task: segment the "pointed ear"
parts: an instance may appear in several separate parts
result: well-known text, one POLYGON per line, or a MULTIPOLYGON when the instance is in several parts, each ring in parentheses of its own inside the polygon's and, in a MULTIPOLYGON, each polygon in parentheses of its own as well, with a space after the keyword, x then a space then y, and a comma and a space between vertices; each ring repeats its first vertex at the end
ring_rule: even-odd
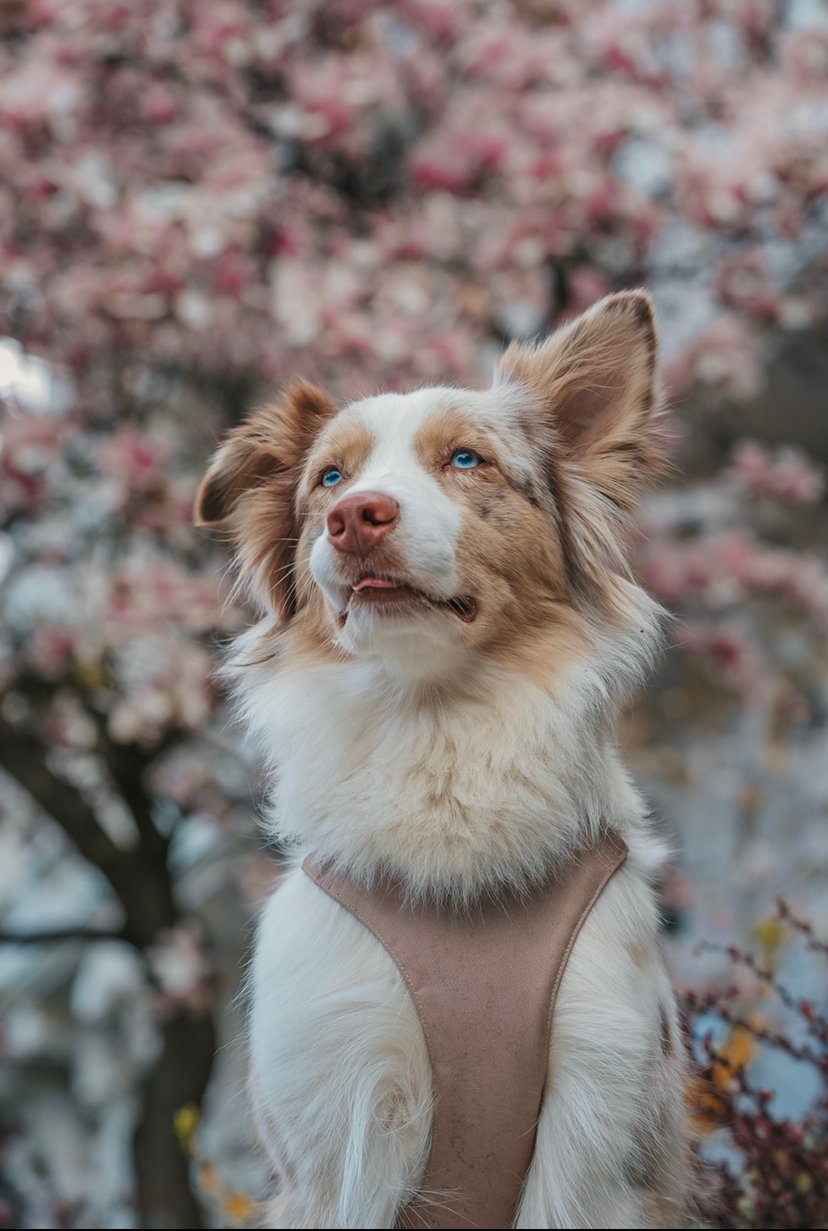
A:
POLYGON ((640 489, 662 468, 663 460, 654 426, 659 402, 655 381, 657 338, 651 302, 646 292, 638 290, 611 295, 534 348, 512 343, 499 364, 499 379, 524 385, 534 393, 543 427, 549 429, 561 458, 619 510, 630 510, 636 503, 640 489))
POLYGON ((295 509, 296 494, 303 462, 316 436, 337 409, 326 392, 303 380, 292 385, 277 402, 259 409, 230 434, 217 451, 196 494, 193 513, 195 526, 219 527, 228 532, 237 549, 240 576, 283 617, 296 610, 292 566, 298 534, 295 509))

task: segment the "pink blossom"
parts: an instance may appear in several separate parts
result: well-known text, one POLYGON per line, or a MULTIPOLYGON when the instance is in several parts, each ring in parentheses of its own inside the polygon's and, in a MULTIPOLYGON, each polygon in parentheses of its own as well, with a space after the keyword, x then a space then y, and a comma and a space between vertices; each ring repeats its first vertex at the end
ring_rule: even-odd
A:
POLYGON ((704 664, 718 682, 747 698, 755 693, 763 678, 763 661, 757 644, 753 641, 745 627, 738 623, 724 622, 708 626, 686 622, 677 630, 676 643, 684 653, 694 657, 704 664))
POLYGON ((37 509, 48 498, 50 468, 56 465, 61 449, 65 427, 59 420, 45 418, 20 410, 14 411, 10 408, 4 412, 0 434, 0 507, 8 514, 17 511, 37 509))
POLYGON ((823 468, 812 462, 797 450, 789 448, 779 449, 775 453, 753 441, 746 441, 739 444, 734 451, 732 462, 733 474, 737 481, 753 494, 794 504, 816 503, 825 492, 825 476, 823 468))
POLYGON ((158 1006, 162 1014, 181 1006, 187 1007, 196 1012, 204 1012, 208 1002, 208 980, 210 976, 210 965, 200 931, 195 924, 182 924, 162 936, 148 953, 151 968, 159 986, 158 1006))

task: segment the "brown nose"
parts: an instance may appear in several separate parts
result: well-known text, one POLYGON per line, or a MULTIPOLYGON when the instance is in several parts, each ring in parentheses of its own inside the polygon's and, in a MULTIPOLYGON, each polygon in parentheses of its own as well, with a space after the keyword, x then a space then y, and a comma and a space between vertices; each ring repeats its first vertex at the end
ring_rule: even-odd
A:
POLYGON ((393 498, 380 492, 362 492, 347 496, 338 502, 327 516, 327 527, 331 543, 337 550, 351 554, 366 555, 382 541, 393 529, 399 517, 399 503, 393 498))

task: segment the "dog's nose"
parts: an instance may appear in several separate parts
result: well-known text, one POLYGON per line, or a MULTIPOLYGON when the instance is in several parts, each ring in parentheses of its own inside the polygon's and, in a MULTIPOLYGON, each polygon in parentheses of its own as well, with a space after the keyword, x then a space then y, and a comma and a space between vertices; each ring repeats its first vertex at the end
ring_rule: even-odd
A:
POLYGON ((351 554, 366 555, 374 548, 392 531, 398 520, 400 511, 399 504, 394 498, 380 492, 363 492, 346 496, 336 504, 327 516, 327 528, 331 543, 337 550, 351 554))

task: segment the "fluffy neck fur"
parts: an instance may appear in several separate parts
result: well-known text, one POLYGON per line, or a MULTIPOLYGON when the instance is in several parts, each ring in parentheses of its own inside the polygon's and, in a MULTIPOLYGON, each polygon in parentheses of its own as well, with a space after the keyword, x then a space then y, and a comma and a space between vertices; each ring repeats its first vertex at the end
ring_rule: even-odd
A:
POLYGON ((467 904, 483 891, 531 887, 554 864, 591 839, 604 821, 625 834, 644 821, 644 806, 620 762, 613 739, 617 709, 648 666, 658 639, 659 609, 636 585, 618 578, 617 600, 626 617, 614 627, 589 628, 590 654, 562 668, 540 638, 534 645, 532 670, 495 664, 481 656, 467 660, 460 675, 441 684, 413 684, 378 660, 296 654, 302 619, 276 635, 266 622, 240 638, 226 674, 233 680, 245 721, 257 738, 274 775, 270 826, 275 837, 302 855, 308 851, 365 884, 384 872, 401 878, 411 894, 467 904), (262 657, 262 644, 276 646, 270 655, 262 657))

